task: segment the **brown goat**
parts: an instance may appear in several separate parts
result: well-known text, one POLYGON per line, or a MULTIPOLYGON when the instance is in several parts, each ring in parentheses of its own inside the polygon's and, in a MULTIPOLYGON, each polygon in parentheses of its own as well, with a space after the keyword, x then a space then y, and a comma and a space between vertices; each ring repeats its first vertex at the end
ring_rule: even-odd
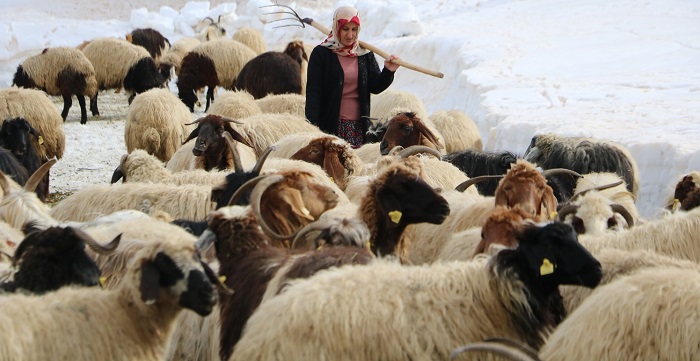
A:
POLYGON ((518 160, 510 169, 497 188, 495 194, 495 206, 502 206, 513 207, 519 204, 525 211, 530 213, 535 216, 543 216, 548 219, 552 218, 551 216, 557 209, 557 202, 552 189, 547 183, 546 179, 539 170, 537 170, 533 164, 523 160, 518 160))
POLYGON ((382 155, 387 155, 391 149, 397 146, 405 148, 414 145, 424 145, 438 150, 444 148, 433 132, 427 127, 425 123, 412 112, 403 112, 395 115, 388 123, 386 131, 380 144, 380 151, 382 155))
POLYGON ((518 206, 510 208, 500 206, 495 208, 482 227, 481 234, 481 239, 476 248, 474 254, 485 253, 492 244, 498 244, 510 248, 514 248, 517 244, 516 235, 520 233, 522 225, 529 220, 536 222, 544 221, 543 217, 537 217, 533 218, 532 214, 526 212, 518 206))
POLYGON ((321 166, 331 179, 343 190, 346 184, 346 169, 348 172, 347 176, 355 173, 361 165, 350 152, 350 146, 345 142, 340 142, 338 138, 330 136, 324 136, 312 140, 304 147, 300 149, 289 158, 297 160, 301 160, 321 166))
POLYGON ((204 169, 208 171, 214 169, 220 170, 233 169, 235 168, 234 160, 235 158, 231 148, 225 138, 223 133, 227 132, 237 141, 247 146, 252 147, 248 140, 231 126, 230 123, 240 123, 233 119, 213 114, 209 114, 186 125, 197 124, 197 127, 191 132, 183 143, 184 144, 193 139, 196 138, 195 144, 192 150, 193 155, 197 157, 195 164, 195 169, 204 169))

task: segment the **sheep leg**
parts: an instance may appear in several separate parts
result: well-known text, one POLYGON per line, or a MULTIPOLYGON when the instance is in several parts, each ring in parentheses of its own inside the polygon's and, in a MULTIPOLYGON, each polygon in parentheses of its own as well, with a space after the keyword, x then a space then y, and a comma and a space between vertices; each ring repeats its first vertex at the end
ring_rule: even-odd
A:
POLYGON ((215 87, 208 87, 206 99, 206 103, 205 112, 207 111, 210 105, 210 100, 213 104, 214 98, 214 91, 215 87))
POLYGON ((90 99, 90 109, 94 117, 95 116, 99 116, 99 112, 97 104, 97 100, 98 94, 94 94, 96 95, 94 97, 90 99))
POLYGON ((72 98, 70 94, 66 95, 65 93, 64 95, 62 95, 64 103, 63 111, 62 111, 61 115, 65 123, 69 110, 72 105, 72 98))
POLYGON ((84 95, 80 94, 76 94, 80 107, 81 111, 81 124, 86 124, 87 120, 87 111, 86 106, 85 99, 84 95))

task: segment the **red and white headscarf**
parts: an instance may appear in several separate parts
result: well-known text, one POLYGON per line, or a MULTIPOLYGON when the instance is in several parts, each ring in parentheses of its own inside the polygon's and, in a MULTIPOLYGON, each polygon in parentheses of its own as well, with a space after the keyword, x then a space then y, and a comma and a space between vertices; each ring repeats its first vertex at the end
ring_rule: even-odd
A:
POLYGON ((333 20, 333 27, 329 36, 319 45, 329 48, 335 53, 341 56, 352 57, 356 57, 368 53, 368 50, 360 47, 357 40, 349 46, 344 46, 339 40, 336 35, 339 34, 339 30, 348 22, 353 22, 358 24, 358 35, 360 23, 359 12, 354 7, 348 6, 344 6, 338 8, 335 12, 333 20))

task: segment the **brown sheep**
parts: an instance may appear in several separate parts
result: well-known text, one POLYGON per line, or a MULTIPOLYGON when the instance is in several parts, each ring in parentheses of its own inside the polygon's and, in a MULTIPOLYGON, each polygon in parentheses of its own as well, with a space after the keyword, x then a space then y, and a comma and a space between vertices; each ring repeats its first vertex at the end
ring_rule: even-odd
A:
POLYGON ((391 149, 397 146, 401 146, 404 148, 414 145, 424 145, 438 150, 445 148, 436 136, 414 112, 401 112, 390 119, 385 133, 380 145, 380 151, 382 155, 387 155, 391 149))

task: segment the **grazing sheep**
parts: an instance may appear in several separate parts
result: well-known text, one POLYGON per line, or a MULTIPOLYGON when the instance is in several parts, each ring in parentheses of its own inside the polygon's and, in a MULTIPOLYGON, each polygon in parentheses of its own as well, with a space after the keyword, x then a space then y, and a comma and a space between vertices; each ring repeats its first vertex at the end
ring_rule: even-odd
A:
POLYGON ((194 105, 198 102, 197 91, 207 87, 205 112, 214 100, 214 92, 217 86, 232 90, 239 73, 246 63, 257 56, 249 47, 235 40, 221 39, 205 42, 195 47, 183 58, 177 83, 179 98, 187 105, 191 112, 194 112, 194 105))
POLYGON ((191 130, 186 124, 191 123, 191 114, 185 105, 168 89, 152 89, 136 96, 129 108, 126 118, 124 140, 129 153, 137 149, 142 149, 155 156, 163 162, 167 162, 180 147, 191 130))
POLYGON ((201 40, 193 37, 182 37, 174 43, 160 59, 157 65, 162 76, 166 83, 171 79, 172 73, 174 70, 175 75, 178 75, 181 67, 182 60, 188 52, 201 43, 201 40))
POLYGON ((261 32, 255 28, 247 27, 241 27, 234 32, 232 39, 240 42, 244 44, 254 51, 256 55, 262 54, 267 51, 267 46, 265 42, 264 38, 261 32))
MULTIPOLYGON (((566 137, 551 133, 533 136, 531 143, 525 153, 524 158, 530 162, 538 164, 542 169, 559 168, 566 168, 582 174, 597 172, 612 172, 617 174, 625 181, 628 191, 637 196, 639 188, 639 172, 636 162, 626 147, 615 142, 582 137, 566 137)), ((572 195, 577 180, 567 175, 554 177, 564 186, 566 200, 572 195)))
POLYGON ((13 79, 13 84, 20 87, 41 89, 50 95, 63 97, 64 105, 61 116, 65 122, 72 103, 72 96, 75 95, 79 102, 81 113, 81 124, 85 124, 87 120, 87 111, 84 97, 91 99, 95 96, 98 90, 95 70, 89 59, 78 49, 67 47, 45 48, 41 54, 32 56, 23 61, 18 67, 13 79))
POLYGON ((283 293, 263 303, 249 319, 242 337, 236 346, 231 360, 313 359, 374 360, 445 360, 452 349, 465 342, 473 342, 495 335, 512 339, 537 348, 545 342, 546 336, 565 316, 558 288, 561 283, 596 287, 601 277, 600 265, 576 240, 576 233, 567 225, 553 223, 524 229, 516 249, 502 251, 488 261, 483 258, 470 262, 452 262, 419 267, 380 262, 362 266, 348 266, 320 273, 309 279, 295 282, 283 293))
POLYGON ((134 30, 125 36, 126 40, 132 44, 144 47, 155 61, 159 62, 161 55, 168 51, 171 42, 156 30, 151 28, 140 28, 134 30))
POLYGON ((466 114, 458 110, 449 110, 451 111, 440 110, 430 115, 429 118, 444 138, 445 152, 450 153, 457 152, 469 149, 480 151, 483 149, 483 145, 480 132, 474 121, 466 114))
POLYGON ((270 94, 302 94, 301 64, 291 56, 282 52, 269 51, 256 56, 247 62, 240 71, 235 81, 234 89, 239 90, 244 90, 251 94, 256 99, 262 98, 270 94))
POLYGON ((189 309, 203 316, 211 312, 216 299, 212 285, 213 272, 199 259, 192 244, 174 243, 165 241, 146 244, 131 260, 123 281, 113 290, 67 287, 42 296, 12 295, 2 297, 0 327, 4 336, 0 346, 0 353, 9 359, 18 360, 64 359, 79 360, 153 360, 162 359, 172 330, 173 323, 183 308, 189 309), (37 339, 45 341, 37 343, 37 339))
MULTIPOLYGON (((26 119, 20 117, 12 119, 6 119, 0 126, 0 146, 9 151, 13 154, 18 162, 24 167, 28 174, 33 174, 45 162, 39 156, 31 143, 31 138, 40 139, 41 135, 32 127, 26 119)), ((49 178, 47 174, 38 184, 35 188, 37 195, 41 201, 44 201, 49 192, 48 185, 49 178)))
MULTIPOLYGON (((511 167, 516 161, 518 157, 510 151, 484 151, 469 149, 449 153, 441 158, 445 161, 451 163, 471 178, 488 175, 505 175, 511 167)), ((478 190, 479 194, 486 196, 493 196, 498 185, 500 179, 494 179, 478 183, 475 185, 478 190)))
POLYGON ((80 286, 94 286, 99 285, 100 271, 95 263, 85 251, 85 246, 88 245, 93 251, 104 254, 109 254, 118 246, 120 237, 116 238, 106 246, 101 245, 91 237, 82 231, 71 227, 52 227, 45 230, 32 233, 23 240, 16 249, 12 258, 14 269, 13 280, 0 284, 0 290, 7 292, 28 292, 34 294, 41 294, 56 290, 62 287, 71 285, 80 286))
POLYGON ((4 119, 20 117, 26 119, 37 132, 42 135, 42 139, 32 139, 31 141, 34 148, 40 159, 62 158, 65 148, 65 133, 63 127, 63 122, 60 114, 53 103, 43 91, 31 89, 25 89, 9 88, 7 89, 0 89, 0 119, 4 119))
POLYGON ((423 145, 444 152, 444 147, 439 137, 419 118, 412 112, 401 112, 392 117, 388 122, 387 129, 380 144, 380 154, 387 155, 391 149, 397 146, 401 146, 404 148, 414 145, 423 145))
MULTIPOLYGON (((137 94, 142 93, 152 88, 163 87, 164 80, 159 72, 153 59, 145 48, 130 43, 123 39, 109 38, 98 38, 90 42, 82 51, 94 67, 99 90, 124 88, 129 96, 129 104, 137 94)), ((90 106, 93 116, 100 115, 97 103, 98 93, 90 100, 90 106)))
POLYGON ((262 98, 256 99, 255 102, 263 113, 287 113, 301 117, 305 117, 305 108, 306 100, 305 95, 299 94, 270 94, 262 98))

